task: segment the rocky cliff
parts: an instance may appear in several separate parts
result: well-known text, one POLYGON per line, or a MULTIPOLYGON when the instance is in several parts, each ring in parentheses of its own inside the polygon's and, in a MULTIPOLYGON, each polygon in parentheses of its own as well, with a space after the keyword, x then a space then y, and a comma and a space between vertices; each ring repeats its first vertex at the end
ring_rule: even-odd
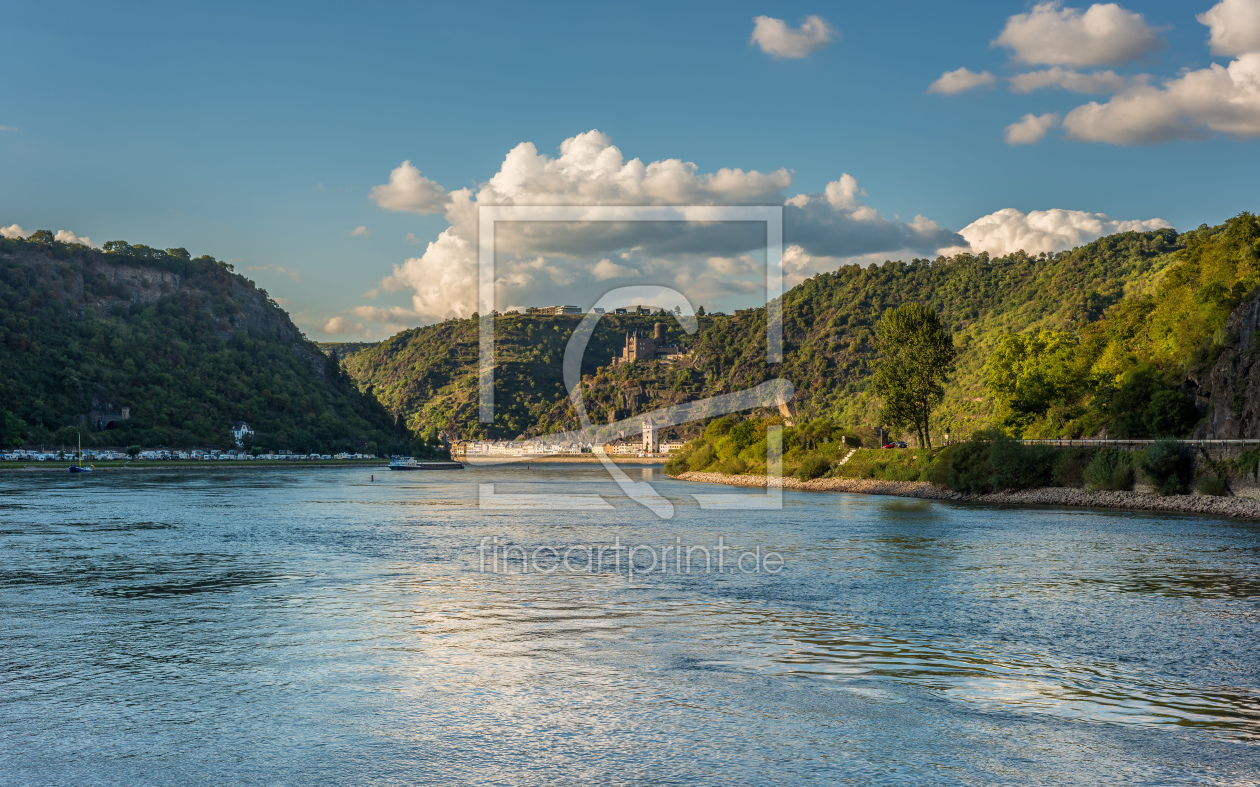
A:
POLYGON ((1226 326, 1226 344, 1205 379, 1189 379, 1187 385, 1196 392, 1196 403, 1201 409, 1206 408, 1207 416, 1195 430, 1194 437, 1212 439, 1260 438, 1260 291, 1252 297, 1238 306, 1230 316, 1226 326))

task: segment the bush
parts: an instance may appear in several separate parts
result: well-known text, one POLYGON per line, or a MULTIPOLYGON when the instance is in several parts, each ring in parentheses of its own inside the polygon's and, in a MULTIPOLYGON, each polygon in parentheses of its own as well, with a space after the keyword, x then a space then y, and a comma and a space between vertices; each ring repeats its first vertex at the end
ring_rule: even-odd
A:
POLYGON ((1087 448, 1072 447, 1065 449, 1059 449, 1052 474, 1052 482, 1055 486, 1073 488, 1079 488, 1084 486, 1084 473, 1097 452, 1093 449, 1087 448))
POLYGON ((743 474, 748 469, 748 463, 738 457, 734 457, 723 461, 717 466, 717 472, 729 475, 736 475, 743 474))
POLYGON ((1164 439, 1156 442, 1147 449, 1139 465, 1143 475, 1153 486, 1158 495, 1171 495, 1184 493, 1188 487, 1193 476, 1192 456, 1178 440, 1164 439))
POLYGON ((1056 448, 1043 445, 1025 446, 1021 442, 1002 435, 992 441, 989 459, 993 472, 990 482, 994 489, 1013 490, 1048 486, 1051 482, 1056 456, 1056 448))
POLYGON ((1084 486, 1091 490, 1120 491, 1132 489, 1134 480, 1133 467, 1126 452, 1104 449, 1097 452, 1083 473, 1084 486))
POLYGON ((951 458, 958 446, 949 446, 939 453, 927 466, 921 473, 921 480, 927 481, 938 487, 945 488, 950 488, 950 476, 951 458))
POLYGON ((715 461, 715 453, 711 444, 705 444, 697 450, 692 453, 688 459, 688 469, 692 471, 703 471, 715 461))
POLYGON ((1231 493, 1225 480, 1219 476, 1214 474, 1205 476, 1199 480, 1197 487, 1198 492, 1203 495, 1216 496, 1227 496, 1231 493))
POLYGON ((797 476, 801 481, 806 481, 821 477, 827 474, 831 468, 831 464, 830 460, 823 456, 815 454, 811 454, 804 459, 798 467, 797 476))
POLYGON ((950 488, 956 491, 977 494, 990 491, 993 468, 990 462, 990 455, 993 437, 1002 435, 991 432, 978 432, 967 442, 954 447, 949 459, 949 469, 948 476, 950 488))

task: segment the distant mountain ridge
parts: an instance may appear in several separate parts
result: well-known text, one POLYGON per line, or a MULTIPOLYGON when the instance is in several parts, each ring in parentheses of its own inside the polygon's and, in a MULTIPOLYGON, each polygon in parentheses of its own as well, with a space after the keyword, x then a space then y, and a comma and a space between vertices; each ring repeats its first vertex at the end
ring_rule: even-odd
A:
MULTIPOLYGON (((954 333, 960 350, 958 366, 937 419, 961 435, 993 423, 996 408, 985 386, 985 362, 997 342, 1007 333, 1048 329, 1069 331, 1097 319, 1124 298, 1153 291, 1186 243, 1174 229, 1119 233, 1063 253, 1034 256, 1018 253, 999 258, 968 255, 862 267, 854 265, 814 276, 783 294, 784 363, 770 366, 765 363, 765 307, 734 315, 701 317, 699 334, 688 337, 671 318, 605 317, 584 358, 584 400, 593 420, 606 422, 662 407, 748 388, 779 375, 790 380, 798 393, 791 407, 802 418, 828 417, 855 427, 876 425, 878 404, 865 388, 875 354, 873 327, 884 310, 910 300, 931 305, 954 333), (610 365, 611 356, 620 350, 625 330, 649 330, 658 319, 666 323, 669 340, 692 352, 682 362, 610 365)), ((576 428, 577 423, 560 378, 560 362, 577 317, 507 314, 496 318, 496 422, 485 426, 477 422, 477 320, 452 320, 403 332, 387 340, 343 354, 346 370, 370 393, 413 429, 432 427, 451 437, 485 436, 511 438, 576 428)))

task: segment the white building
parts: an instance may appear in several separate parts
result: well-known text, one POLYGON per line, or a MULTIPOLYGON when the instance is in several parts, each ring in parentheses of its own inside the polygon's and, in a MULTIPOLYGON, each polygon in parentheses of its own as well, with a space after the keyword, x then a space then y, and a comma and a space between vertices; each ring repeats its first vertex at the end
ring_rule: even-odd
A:
POLYGON ((246 435, 253 435, 254 431, 243 421, 238 421, 233 424, 231 431, 235 444, 239 447, 243 446, 243 441, 246 435))
POLYGON ((642 423, 642 450, 647 453, 656 453, 658 445, 658 432, 653 422, 649 419, 644 419, 642 423))

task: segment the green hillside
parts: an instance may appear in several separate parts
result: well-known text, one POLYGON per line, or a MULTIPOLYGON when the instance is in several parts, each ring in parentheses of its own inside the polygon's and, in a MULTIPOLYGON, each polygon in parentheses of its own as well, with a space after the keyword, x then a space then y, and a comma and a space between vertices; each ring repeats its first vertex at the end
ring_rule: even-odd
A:
MULTIPOLYGON (((700 333, 690 338, 669 318, 670 335, 692 353, 677 364, 639 363, 609 368, 610 358, 620 350, 625 328, 648 328, 654 318, 605 317, 584 358, 584 396, 593 421, 625 417, 664 406, 747 388, 778 375, 790 379, 798 391, 793 406, 798 419, 829 418, 856 428, 878 423, 878 404, 865 390, 874 354, 873 327, 885 309, 911 300, 932 306, 955 336, 960 351, 958 367, 938 417, 960 435, 992 423, 999 415, 986 383, 986 362, 1005 334, 1049 330, 1072 332, 1095 321, 1122 299, 1152 294, 1191 236, 1170 230, 1112 235, 1068 252, 1034 257, 1020 253, 996 259, 969 255, 867 267, 849 266, 813 277, 783 295, 785 361, 771 368, 765 362, 765 309, 700 318, 700 333)), ((386 341, 345 355, 346 370, 410 427, 435 427, 451 437, 534 435, 578 426, 563 390, 559 364, 577 317, 506 315, 496 320, 496 423, 477 425, 477 321, 455 320, 406 331, 386 341)))
POLYGON ((228 427, 239 419, 255 429, 255 446, 310 450, 388 449, 409 439, 375 400, 362 394, 338 364, 303 336, 276 302, 229 266, 208 256, 193 258, 183 249, 160 250, 118 241, 100 250, 54 241, 50 232, 38 232, 26 240, 0 239, 0 440, 7 444, 72 445, 80 432, 86 445, 228 446, 228 427), (129 407, 130 419, 114 418, 108 431, 96 430, 101 414, 118 413, 129 407))

